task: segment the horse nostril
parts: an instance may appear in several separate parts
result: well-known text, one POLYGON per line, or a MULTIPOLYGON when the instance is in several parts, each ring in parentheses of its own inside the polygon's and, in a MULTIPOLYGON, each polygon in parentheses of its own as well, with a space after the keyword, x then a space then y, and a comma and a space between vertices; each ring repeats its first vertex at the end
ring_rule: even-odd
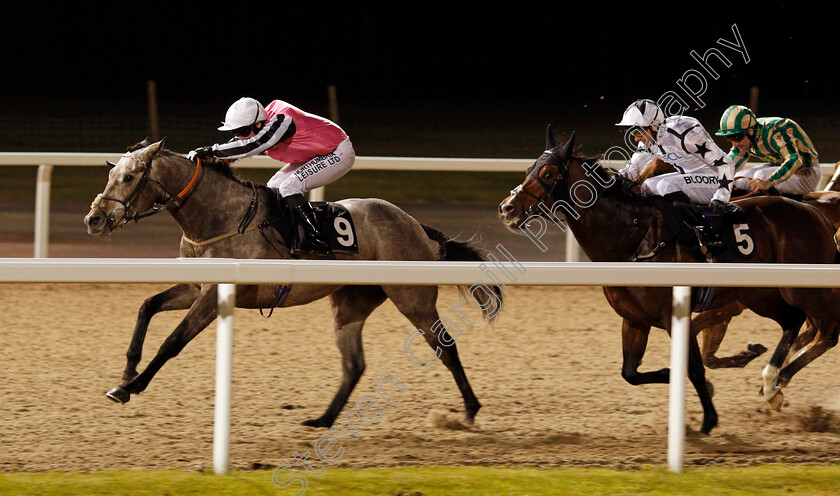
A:
POLYGON ((505 204, 500 206, 500 212, 507 214, 509 214, 513 212, 515 208, 512 204, 508 203, 505 204))
POLYGON ((102 217, 98 215, 95 215, 88 217, 88 225, 91 227, 99 227, 103 221, 102 217))

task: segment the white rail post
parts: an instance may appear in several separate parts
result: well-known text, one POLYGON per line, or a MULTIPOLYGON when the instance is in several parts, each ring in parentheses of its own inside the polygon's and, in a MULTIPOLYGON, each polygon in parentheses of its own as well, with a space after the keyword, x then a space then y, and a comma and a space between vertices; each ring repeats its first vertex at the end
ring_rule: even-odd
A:
POLYGON ((232 364, 233 330, 233 312, 235 304, 235 284, 218 284, 218 317, 216 371, 215 402, 213 453, 213 467, 216 474, 224 474, 228 473, 230 440, 232 364))
POLYGON ((567 227, 565 234, 565 242, 566 258, 566 262, 576 262, 580 261, 580 255, 581 249, 579 244, 570 229, 567 227))
POLYGON ((690 328, 690 304, 691 288, 684 286, 673 287, 673 305, 671 329, 671 354, 669 396, 668 453, 668 469, 672 472, 682 472, 684 459, 685 423, 685 383, 687 372, 688 350, 688 343, 690 328))
POLYGON ((36 186, 35 224, 34 237, 34 258, 48 258, 49 230, 50 198, 52 165, 41 164, 38 168, 36 186))

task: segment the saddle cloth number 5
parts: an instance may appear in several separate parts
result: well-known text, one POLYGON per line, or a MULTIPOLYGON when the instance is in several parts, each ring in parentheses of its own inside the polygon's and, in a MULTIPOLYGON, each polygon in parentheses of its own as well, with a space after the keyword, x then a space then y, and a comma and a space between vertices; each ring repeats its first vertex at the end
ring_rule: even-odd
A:
POLYGON ((736 245, 741 254, 747 256, 753 253, 754 247, 754 242, 751 233, 750 228, 748 224, 733 224, 733 229, 736 245))

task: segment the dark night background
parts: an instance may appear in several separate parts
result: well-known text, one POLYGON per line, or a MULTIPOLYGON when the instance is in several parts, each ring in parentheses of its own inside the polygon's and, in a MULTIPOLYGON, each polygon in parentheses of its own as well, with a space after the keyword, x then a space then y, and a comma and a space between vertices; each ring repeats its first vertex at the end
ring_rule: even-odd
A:
POLYGON ((358 155, 470 156, 526 158, 541 152, 545 124, 551 122, 560 135, 576 129, 586 152, 595 153, 622 140, 613 125, 630 102, 639 97, 657 98, 667 90, 679 91, 676 82, 688 69, 700 69, 688 53, 716 47, 733 63, 728 69, 715 61, 721 79, 707 79, 706 105, 687 111, 714 129, 723 110, 733 103, 747 104, 751 85, 760 88, 759 115, 781 115, 796 119, 812 137, 825 162, 840 160, 840 147, 834 144, 840 119, 837 91, 837 8, 808 7, 802 2, 755 3, 635 2, 615 7, 589 2, 566 3, 484 2, 417 3, 404 6, 348 2, 339 7, 319 2, 278 2, 269 4, 224 4, 191 8, 160 7, 138 3, 132 7, 51 8, 42 6, 2 7, 2 74, 0 85, 0 151, 119 151, 148 134, 147 81, 156 81, 162 132, 171 148, 181 151, 224 138, 215 129, 229 104, 241 96, 253 96, 265 104, 278 97, 320 115, 328 115, 327 86, 337 87, 341 124, 354 139, 358 155), (731 25, 736 23, 752 60, 747 65, 738 53, 715 44, 719 38, 734 40, 731 25))

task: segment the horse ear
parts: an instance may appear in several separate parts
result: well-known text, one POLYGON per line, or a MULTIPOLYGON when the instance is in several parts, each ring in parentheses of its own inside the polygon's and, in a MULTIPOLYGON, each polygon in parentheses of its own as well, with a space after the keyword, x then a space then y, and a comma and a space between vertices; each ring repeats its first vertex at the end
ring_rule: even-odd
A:
POLYGON ((112 168, 116 167, 116 164, 110 161, 107 161, 106 159, 106 164, 111 168, 112 168))
POLYGON ((550 124, 548 124, 546 134, 546 150, 551 150, 556 147, 556 143, 554 135, 550 124))
POLYGON ((161 148, 163 143, 163 140, 156 142, 151 144, 144 148, 139 154, 140 158, 147 163, 151 161, 161 148))
POLYGON ((570 136, 568 140, 561 150, 559 155, 565 159, 569 159, 572 155, 574 147, 575 131, 573 131, 570 136))

